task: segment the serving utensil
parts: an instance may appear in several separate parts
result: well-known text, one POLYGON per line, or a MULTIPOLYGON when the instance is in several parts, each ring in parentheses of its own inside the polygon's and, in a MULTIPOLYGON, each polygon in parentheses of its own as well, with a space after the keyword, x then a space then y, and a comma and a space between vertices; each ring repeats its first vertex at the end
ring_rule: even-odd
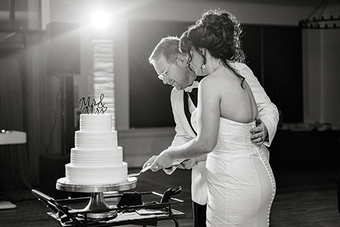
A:
POLYGON ((140 170, 140 172, 127 175, 129 176, 127 177, 136 177, 145 172, 151 168, 151 165, 148 165, 148 166, 140 170))

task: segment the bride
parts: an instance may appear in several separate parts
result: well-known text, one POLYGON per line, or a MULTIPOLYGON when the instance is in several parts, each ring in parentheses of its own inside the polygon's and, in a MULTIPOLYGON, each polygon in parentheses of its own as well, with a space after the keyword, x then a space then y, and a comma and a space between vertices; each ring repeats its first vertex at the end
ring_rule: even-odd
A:
POLYGON ((275 178, 264 150, 250 141, 250 129, 256 126, 255 120, 258 113, 257 107, 251 90, 245 79, 233 66, 245 59, 240 42, 240 37, 241 30, 237 21, 230 12, 215 9, 206 11, 196 23, 183 33, 180 39, 180 50, 188 54, 190 67, 198 75, 208 75, 199 83, 197 108, 193 115, 193 126, 198 133, 197 138, 179 147, 171 147, 160 153, 151 166, 151 171, 157 171, 171 166, 174 160, 194 158, 202 155, 206 157, 206 164, 208 188, 207 221, 207 226, 269 226, 269 215, 276 190, 275 178))

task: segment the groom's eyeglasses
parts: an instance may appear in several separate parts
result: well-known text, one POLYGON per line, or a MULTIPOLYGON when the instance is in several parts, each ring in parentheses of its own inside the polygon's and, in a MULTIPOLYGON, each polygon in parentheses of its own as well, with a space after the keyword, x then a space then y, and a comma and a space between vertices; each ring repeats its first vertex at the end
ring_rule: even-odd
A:
POLYGON ((168 77, 167 73, 168 74, 171 67, 174 63, 173 61, 169 66, 170 67, 168 67, 162 72, 158 75, 158 78, 161 80, 165 80, 163 79, 168 78, 168 77))

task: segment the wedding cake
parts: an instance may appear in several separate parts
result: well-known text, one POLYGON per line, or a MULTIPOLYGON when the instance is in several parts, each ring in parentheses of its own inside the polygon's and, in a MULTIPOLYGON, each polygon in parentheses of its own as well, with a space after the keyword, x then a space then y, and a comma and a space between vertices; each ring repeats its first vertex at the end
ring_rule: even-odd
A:
POLYGON ((80 114, 80 130, 75 132, 75 147, 71 149, 70 158, 70 163, 65 165, 66 178, 66 182, 71 184, 96 185, 115 184, 125 182, 127 178, 127 163, 123 161, 123 148, 117 145, 117 131, 112 129, 112 115, 103 113, 97 114, 80 114))

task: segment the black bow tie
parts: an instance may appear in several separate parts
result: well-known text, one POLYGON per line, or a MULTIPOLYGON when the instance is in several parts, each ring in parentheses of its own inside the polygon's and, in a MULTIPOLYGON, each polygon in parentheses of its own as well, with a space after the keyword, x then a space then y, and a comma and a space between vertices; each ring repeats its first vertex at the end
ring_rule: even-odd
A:
POLYGON ((196 82, 200 82, 205 76, 197 76, 193 84, 194 85, 192 85, 187 88, 186 87, 186 91, 189 95, 192 101, 197 108, 197 101, 198 87, 198 83, 196 82))
POLYGON ((206 77, 206 75, 204 76, 197 76, 195 80, 196 81, 200 82, 204 77, 206 77))

